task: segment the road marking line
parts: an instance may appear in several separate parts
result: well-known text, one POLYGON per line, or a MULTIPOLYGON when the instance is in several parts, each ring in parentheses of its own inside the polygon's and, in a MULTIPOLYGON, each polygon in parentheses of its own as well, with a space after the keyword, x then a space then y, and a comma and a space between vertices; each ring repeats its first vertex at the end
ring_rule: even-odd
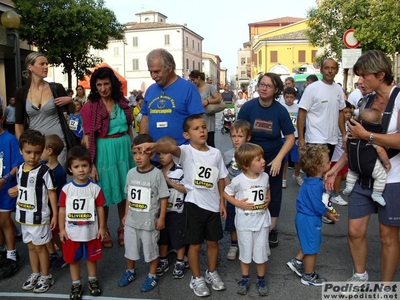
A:
MULTIPOLYGON (((70 296, 66 294, 58 294, 38 293, 39 294, 31 293, 12 293, 0 292, 0 298, 4 299, 6 299, 2 297, 13 297, 34 298, 42 298, 63 299, 70 299, 70 296)), ((116 297, 96 296, 97 297, 84 295, 83 294, 82 299, 88 299, 107 300, 111 299, 124 300, 139 300, 144 298, 122 298, 116 297)), ((152 300, 147 298, 146 298, 148 300, 152 300)))

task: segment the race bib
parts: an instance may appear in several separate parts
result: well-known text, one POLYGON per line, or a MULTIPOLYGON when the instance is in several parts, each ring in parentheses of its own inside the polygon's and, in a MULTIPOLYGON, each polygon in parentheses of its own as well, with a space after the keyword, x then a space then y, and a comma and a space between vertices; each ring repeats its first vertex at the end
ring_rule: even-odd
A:
POLYGON ((295 113, 291 113, 289 114, 293 125, 296 130, 297 127, 297 115, 299 114, 295 113))
POLYGON ((196 163, 194 165, 194 186, 198 188, 207 189, 213 190, 214 189, 217 182, 219 171, 216 167, 212 166, 206 166, 196 163))
POLYGON ((151 193, 150 188, 144 187, 133 186, 129 186, 128 191, 129 208, 135 211, 144 212, 148 212, 150 211, 150 207, 151 193))
POLYGON ((79 120, 70 119, 69 122, 69 128, 73 131, 77 130, 79 122, 77 121, 79 120))
POLYGON ((244 191, 244 198, 248 198, 247 202, 251 203, 255 203, 253 208, 250 212, 257 212, 264 211, 265 213, 264 207, 266 191, 265 187, 257 187, 255 188, 251 188, 244 191))
POLYGON ((66 203, 66 220, 70 222, 91 222, 95 221, 95 199, 89 196, 87 197, 80 197, 68 197, 66 203))
POLYGON ((183 202, 183 194, 177 190, 172 188, 173 189, 169 189, 170 195, 169 199, 168 197, 167 211, 171 211, 169 212, 176 211, 180 211, 182 210, 183 202))
POLYGON ((18 196, 17 205, 21 211, 36 212, 37 212, 37 202, 35 190, 33 187, 27 187, 29 188, 19 186, 18 189, 18 196))

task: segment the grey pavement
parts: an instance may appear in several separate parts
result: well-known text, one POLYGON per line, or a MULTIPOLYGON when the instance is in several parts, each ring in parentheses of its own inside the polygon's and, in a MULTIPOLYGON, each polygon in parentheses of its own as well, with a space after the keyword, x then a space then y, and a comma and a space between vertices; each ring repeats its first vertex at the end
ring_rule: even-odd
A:
MULTIPOLYGON (((152 292, 141 293, 139 289, 148 271, 148 265, 142 260, 138 261, 136 267, 138 276, 136 280, 126 287, 122 288, 118 287, 117 282, 125 270, 124 248, 119 246, 117 242, 117 212, 114 206, 110 211, 110 229, 114 244, 114 248, 103 250, 103 258, 98 265, 98 276, 103 293, 101 297, 94 297, 88 296, 86 264, 82 261, 82 281, 84 288, 85 299, 198 299, 189 287, 191 273, 188 269, 183 279, 172 279, 172 273, 173 265, 168 272, 159 278, 159 283, 152 292)), ((278 247, 272 249, 272 253, 267 264, 267 278, 270 291, 268 299, 321 299, 321 288, 306 286, 300 283, 300 278, 286 267, 286 262, 295 256, 299 248, 294 224, 295 210, 295 201, 299 188, 291 176, 293 171, 289 169, 287 174, 288 186, 283 192, 283 199, 280 219, 278 223, 279 241, 278 247)), ((352 275, 352 265, 346 237, 347 227, 347 207, 334 206, 341 215, 339 222, 333 225, 323 224, 323 243, 317 259, 316 271, 331 281, 344 281, 352 275)), ((17 248, 21 256, 20 269, 14 276, 0 281, 0 299, 26 299, 32 297, 39 299, 68 299, 71 283, 70 276, 68 268, 51 271, 55 279, 55 285, 47 292, 43 294, 37 294, 22 291, 21 287, 24 282, 31 272, 27 248, 23 243, 19 241, 17 248)), ((251 283, 249 293, 245 296, 241 296, 236 293, 236 283, 241 278, 240 261, 228 261, 226 257, 230 242, 229 234, 225 233, 223 238, 220 242, 220 252, 218 266, 218 272, 228 288, 224 291, 215 291, 211 289, 210 299, 255 299, 259 298, 255 285, 256 277, 255 264, 251 268, 251 283)), ((380 247, 377 217, 373 216, 370 222, 368 233, 368 270, 371 281, 378 281, 380 277, 380 247)), ((223 152, 229 149, 231 145, 229 134, 222 135, 218 127, 216 131, 216 146, 223 152)), ((203 273, 207 268, 205 246, 201 252, 201 269, 203 273)), ((169 257, 172 265, 175 259, 173 253, 169 257)), ((397 273, 394 280, 399 281, 400 277, 397 273)))

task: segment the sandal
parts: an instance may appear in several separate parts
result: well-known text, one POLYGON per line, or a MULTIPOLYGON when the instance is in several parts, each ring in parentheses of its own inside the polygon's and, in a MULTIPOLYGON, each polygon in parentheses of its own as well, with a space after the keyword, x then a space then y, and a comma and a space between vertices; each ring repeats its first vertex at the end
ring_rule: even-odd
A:
POLYGON ((105 248, 111 248, 113 247, 113 243, 111 239, 109 231, 107 231, 107 235, 102 241, 102 246, 105 248))
POLYGON ((122 228, 123 229, 119 229, 117 230, 118 238, 118 242, 120 246, 124 246, 124 229, 122 228))

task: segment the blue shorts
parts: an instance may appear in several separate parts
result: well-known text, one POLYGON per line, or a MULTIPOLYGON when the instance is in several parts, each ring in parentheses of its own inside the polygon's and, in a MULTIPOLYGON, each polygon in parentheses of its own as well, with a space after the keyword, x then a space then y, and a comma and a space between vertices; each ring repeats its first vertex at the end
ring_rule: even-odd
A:
POLYGON ((299 241, 303 254, 316 254, 319 252, 320 246, 322 242, 322 234, 321 230, 322 224, 322 218, 317 216, 308 216, 297 212, 295 220, 296 229, 299 241))
POLYGON ((229 202, 227 202, 226 206, 227 216, 225 222, 225 226, 224 230, 229 232, 236 231, 235 222, 235 217, 236 213, 235 206, 229 202))
MULTIPOLYGON (((291 160, 291 162, 297 163, 299 162, 299 158, 298 147, 297 142, 298 138, 295 138, 295 142, 293 146, 290 150, 285 157, 285 160, 286 162, 289 161, 289 156, 291 160)), ((283 142, 285 142, 285 140, 283 137, 283 142)))
POLYGON ((400 183, 392 183, 386 184, 382 197, 386 200, 386 206, 382 206, 378 204, 371 199, 372 189, 363 189, 357 181, 352 192, 349 196, 348 207, 348 219, 358 219, 370 215, 374 213, 378 213, 379 222, 386 225, 393 226, 400 226, 400 201, 398 201, 398 196, 400 192, 400 183))

